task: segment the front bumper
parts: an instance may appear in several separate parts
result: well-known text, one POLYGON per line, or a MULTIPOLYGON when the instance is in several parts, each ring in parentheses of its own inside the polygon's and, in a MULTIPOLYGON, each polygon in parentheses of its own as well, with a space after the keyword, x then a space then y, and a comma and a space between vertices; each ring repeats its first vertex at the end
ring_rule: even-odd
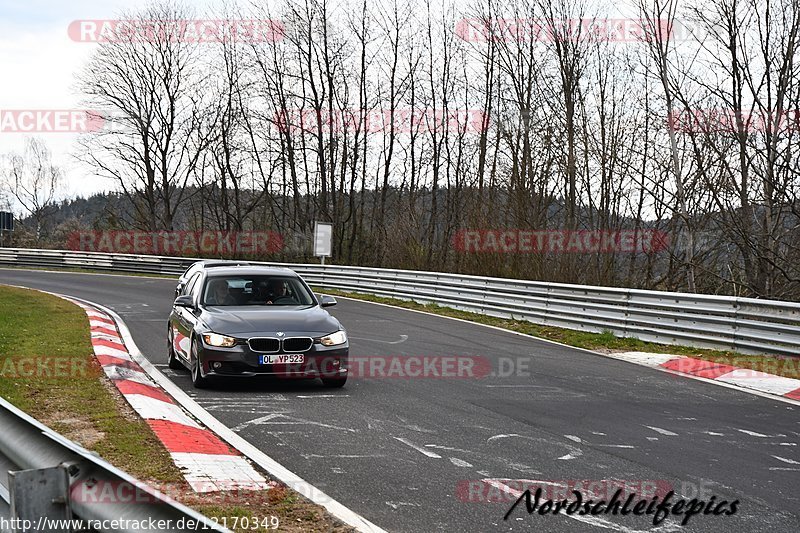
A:
POLYGON ((265 354, 251 350, 247 344, 239 344, 230 348, 211 347, 202 342, 199 356, 204 376, 229 376, 234 377, 275 376, 285 378, 343 377, 347 375, 347 366, 349 351, 349 343, 332 347, 328 347, 315 343, 307 352, 289 352, 281 351, 276 354, 286 354, 303 353, 304 363, 268 364, 259 364, 260 356, 265 354))

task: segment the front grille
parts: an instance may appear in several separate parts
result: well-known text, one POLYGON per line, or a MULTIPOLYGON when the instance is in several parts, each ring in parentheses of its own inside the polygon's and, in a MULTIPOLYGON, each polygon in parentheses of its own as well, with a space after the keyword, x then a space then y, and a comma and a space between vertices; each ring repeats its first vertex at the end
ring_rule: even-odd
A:
POLYGON ((250 349, 256 352, 263 352, 265 353, 278 352, 280 348, 280 341, 276 338, 250 338, 248 342, 250 349))
POLYGON ((309 337, 292 337, 284 339, 283 344, 283 348, 285 352, 304 352, 310 350, 313 344, 313 339, 309 337))

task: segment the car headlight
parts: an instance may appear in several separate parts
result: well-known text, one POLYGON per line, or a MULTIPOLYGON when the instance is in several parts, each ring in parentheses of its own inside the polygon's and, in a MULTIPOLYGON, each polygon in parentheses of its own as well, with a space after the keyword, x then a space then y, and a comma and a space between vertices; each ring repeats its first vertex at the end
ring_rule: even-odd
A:
POLYGON ((341 330, 321 338, 320 343, 325 346, 334 346, 343 344, 347 342, 347 337, 345 331, 341 330))
POLYGON ((236 339, 226 336, 214 333, 203 334, 203 339, 207 345, 217 347, 233 347, 236 343, 236 339))

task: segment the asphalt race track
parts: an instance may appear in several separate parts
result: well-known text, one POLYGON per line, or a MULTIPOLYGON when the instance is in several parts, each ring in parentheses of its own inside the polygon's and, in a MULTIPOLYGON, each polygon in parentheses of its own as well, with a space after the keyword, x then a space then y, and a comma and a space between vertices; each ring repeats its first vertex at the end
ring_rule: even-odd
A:
POLYGON ((389 531, 739 531, 800 532, 800 407, 480 326, 372 304, 343 300, 331 310, 349 331, 352 355, 484 356, 497 368, 499 360, 529 363, 511 375, 477 379, 393 378, 354 378, 342 390, 326 390, 317 382, 231 381, 208 391, 194 391, 187 372, 171 372, 166 366, 166 324, 174 289, 173 280, 1 269, 0 282, 74 295, 112 308, 126 321, 140 350, 168 376, 226 425, 281 463, 366 518, 389 531), (739 500, 738 512, 732 516, 696 515, 682 528, 679 517, 670 517, 656 528, 650 516, 529 516, 521 504, 506 522, 502 519, 514 500, 498 503, 471 502, 463 489, 468 481, 485 479, 537 480, 550 482, 607 480, 644 481, 670 486, 687 499, 739 500))

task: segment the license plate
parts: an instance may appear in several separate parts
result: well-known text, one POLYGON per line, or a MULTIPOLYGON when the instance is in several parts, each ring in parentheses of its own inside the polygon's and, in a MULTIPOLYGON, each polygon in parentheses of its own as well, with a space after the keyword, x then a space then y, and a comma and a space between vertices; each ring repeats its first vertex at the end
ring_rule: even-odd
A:
POLYGON ((260 364, 266 365, 267 364, 300 364, 304 362, 304 354, 269 354, 269 355, 260 355, 260 364))

